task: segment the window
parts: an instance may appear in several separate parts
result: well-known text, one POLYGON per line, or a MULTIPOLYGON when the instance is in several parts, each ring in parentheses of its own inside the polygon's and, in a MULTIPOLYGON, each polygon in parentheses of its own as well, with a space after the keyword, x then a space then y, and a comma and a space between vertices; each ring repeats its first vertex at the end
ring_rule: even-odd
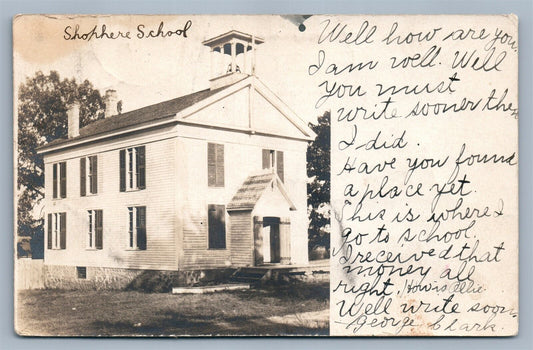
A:
POLYGON ((85 196, 88 194, 97 194, 97 156, 90 156, 88 157, 84 157, 80 159, 80 195, 85 196), (86 187, 88 183, 88 188, 86 187))
POLYGON ((145 154, 145 146, 139 146, 125 149, 120 151, 120 191, 122 192, 132 190, 145 189, 145 171, 146 165, 145 154))
POLYGON ((224 187, 224 145, 220 144, 208 143, 208 187, 224 187))
POLYGON ((262 156, 262 169, 272 169, 273 172, 276 171, 279 177, 282 182, 284 181, 284 156, 282 151, 277 151, 273 150, 263 149, 262 156))
POLYGON ((88 210, 88 226, 87 249, 102 249, 103 245, 103 214, 102 210, 88 210))
POLYGON ((47 249, 66 249, 66 213, 49 213, 48 216, 47 242, 47 249))
POLYGON ((53 163, 53 198, 66 198, 66 177, 67 173, 66 162, 62 162, 58 163, 53 163))
POLYGON ((86 267, 82 267, 76 266, 77 274, 78 279, 86 279, 87 277, 87 269, 86 267))
POLYGON ((129 235, 128 248, 133 249, 146 250, 146 207, 142 206, 138 206, 136 207, 128 207, 129 227, 129 235))
POLYGON ((210 204, 208 207, 208 231, 209 249, 226 249, 226 238, 225 215, 225 205, 216 205, 210 204))

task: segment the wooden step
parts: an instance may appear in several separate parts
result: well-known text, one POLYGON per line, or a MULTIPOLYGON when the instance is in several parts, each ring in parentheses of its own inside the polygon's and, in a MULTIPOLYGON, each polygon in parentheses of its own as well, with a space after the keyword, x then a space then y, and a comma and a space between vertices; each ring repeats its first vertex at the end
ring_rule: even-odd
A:
POLYGON ((230 281, 235 282, 240 282, 251 283, 255 284, 261 281, 269 271, 268 269, 243 268, 240 268, 230 277, 230 281))

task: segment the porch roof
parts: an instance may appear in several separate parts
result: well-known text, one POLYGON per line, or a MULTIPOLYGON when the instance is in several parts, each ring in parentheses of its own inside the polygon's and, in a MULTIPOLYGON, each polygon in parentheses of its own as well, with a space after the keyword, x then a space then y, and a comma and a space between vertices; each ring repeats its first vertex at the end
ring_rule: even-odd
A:
POLYGON ((252 210, 261 197, 268 186, 277 186, 282 194, 288 202, 290 210, 297 210, 289 197, 283 183, 275 173, 269 172, 256 175, 249 176, 233 197, 226 207, 228 211, 245 210, 252 210))

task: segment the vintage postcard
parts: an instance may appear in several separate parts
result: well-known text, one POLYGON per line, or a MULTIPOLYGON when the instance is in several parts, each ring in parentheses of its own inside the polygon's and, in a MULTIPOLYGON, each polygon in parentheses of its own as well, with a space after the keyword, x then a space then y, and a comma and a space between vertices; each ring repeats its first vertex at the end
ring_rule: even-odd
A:
POLYGON ((257 16, 157 15, 21 15, 13 18, 15 179, 15 331, 23 336, 510 336, 518 333, 518 19, 514 15, 464 16, 261 15, 257 16))

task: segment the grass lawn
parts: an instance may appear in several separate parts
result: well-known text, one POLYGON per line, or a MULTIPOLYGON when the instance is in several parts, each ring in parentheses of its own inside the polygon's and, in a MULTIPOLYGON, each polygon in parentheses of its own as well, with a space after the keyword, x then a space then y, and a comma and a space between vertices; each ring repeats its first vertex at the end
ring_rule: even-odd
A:
POLYGON ((308 322, 279 322, 282 317, 300 320, 300 313, 314 312, 329 309, 329 283, 309 284, 300 283, 252 290, 193 295, 176 295, 161 293, 143 293, 135 291, 71 291, 49 290, 26 290, 18 292, 18 304, 16 308, 16 330, 21 335, 59 336, 170 336, 189 335, 193 336, 212 335, 327 335, 329 330, 325 322, 312 324, 308 322))

